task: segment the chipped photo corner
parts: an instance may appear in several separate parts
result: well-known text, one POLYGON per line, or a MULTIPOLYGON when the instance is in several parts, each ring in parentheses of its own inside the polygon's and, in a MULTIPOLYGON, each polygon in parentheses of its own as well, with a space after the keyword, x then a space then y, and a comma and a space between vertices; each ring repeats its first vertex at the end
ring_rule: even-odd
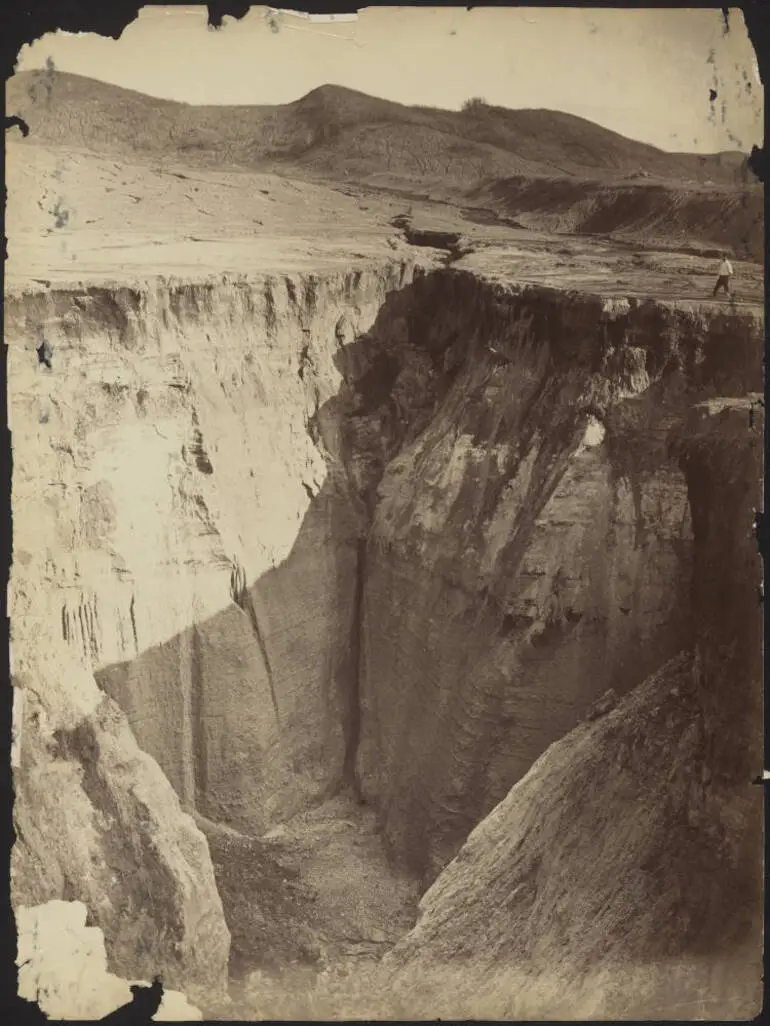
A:
POLYGON ((328 16, 253 6, 236 18, 195 5, 144 6, 118 37, 54 30, 22 46, 6 91, 7 258, 3 301, 13 470, 9 607, 13 696, 11 897, 18 941, 18 1007, 58 1021, 479 1020, 753 1020, 763 1005, 762 566, 755 530, 763 484, 764 195, 754 156, 763 145, 764 99, 749 13, 736 9, 370 7, 328 16))

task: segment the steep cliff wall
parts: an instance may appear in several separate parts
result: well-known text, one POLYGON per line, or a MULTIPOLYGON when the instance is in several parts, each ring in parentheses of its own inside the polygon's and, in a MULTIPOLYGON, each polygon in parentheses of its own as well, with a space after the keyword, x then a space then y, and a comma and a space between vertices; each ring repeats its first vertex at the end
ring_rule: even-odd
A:
MULTIPOLYGON (((756 776, 762 757, 762 622, 760 600, 763 578, 754 529, 755 514, 763 507, 764 404, 756 398, 718 398, 696 405, 669 444, 685 473, 693 519, 696 554, 690 601, 698 627, 695 657, 696 683, 710 745, 709 762, 720 786, 735 787, 756 776)), ((745 838, 749 846, 759 841, 753 832, 745 838)))
POLYGON ((671 443, 686 473, 694 530, 693 600, 697 648, 678 655, 613 708, 598 709, 568 736, 551 746, 471 836, 423 899, 417 925, 388 958, 394 991, 414 996, 424 1017, 539 1018, 751 1018, 761 1002, 762 862, 762 794, 750 783, 761 767, 761 610, 756 599, 761 567, 752 528, 753 507, 760 501, 762 422, 748 401, 724 400, 699 406, 671 443))
POLYGON ((379 487, 367 553, 361 638, 359 778, 363 794, 380 808, 391 849, 429 879, 452 857, 470 830, 500 799, 548 745, 572 728, 598 695, 610 687, 623 694, 691 641, 692 524, 685 475, 667 450, 667 437, 697 396, 760 386, 759 326, 753 319, 684 311, 648 303, 631 305, 537 290, 494 288, 463 274, 432 275, 415 283, 407 335, 454 367, 452 382, 429 425, 388 464, 379 487))
MULTIPOLYGON (((225 983, 229 942, 217 882, 241 948, 273 947, 268 907, 253 910, 249 923, 262 923, 264 935, 245 937, 231 851, 254 850, 253 840, 210 831, 217 872, 216 883, 206 840, 188 814, 253 835, 335 791, 351 765, 360 540, 365 531, 366 514, 349 482, 340 417, 350 412, 339 368, 366 375, 370 360, 356 339, 370 326, 388 294, 409 282, 413 267, 398 264, 343 276, 142 288, 81 288, 9 296, 5 307, 14 448, 14 561, 11 593, 15 688, 23 700, 21 760, 16 770, 15 906, 57 899, 82 900, 104 933, 112 970, 128 977, 162 971, 167 982, 214 996, 225 983)), ((280 872, 266 863, 251 876, 258 880, 280 872)))
POLYGON ((361 272, 321 282, 313 278, 130 290, 93 289, 11 298, 5 310, 13 390, 15 541, 15 579, 35 583, 33 614, 58 625, 60 636, 127 713, 138 742, 163 768, 186 808, 255 832, 336 787, 344 760, 346 712, 351 685, 348 661, 360 527, 337 450, 339 433, 333 417, 318 425, 316 445, 307 428, 340 385, 336 353, 371 324, 388 291, 403 286, 412 269, 397 265, 368 275, 361 272), (52 353, 50 370, 35 355, 44 339, 52 353))

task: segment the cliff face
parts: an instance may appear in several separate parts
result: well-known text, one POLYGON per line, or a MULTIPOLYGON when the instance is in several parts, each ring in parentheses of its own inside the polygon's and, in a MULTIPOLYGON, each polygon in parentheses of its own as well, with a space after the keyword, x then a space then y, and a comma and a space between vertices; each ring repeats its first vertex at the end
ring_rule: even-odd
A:
POLYGON ((6 316, 14 389, 16 576, 36 583, 35 613, 57 624, 61 639, 126 711, 140 746, 158 761, 187 809, 256 832, 335 787, 345 757, 344 721, 351 681, 348 662, 360 527, 338 452, 338 428, 317 413, 340 387, 334 354, 371 323, 388 290, 400 287, 411 270, 399 264, 376 275, 354 274, 320 284, 315 278, 165 289, 61 292, 9 301, 6 316), (51 370, 41 365, 35 353, 43 337, 52 350, 51 370), (39 481, 46 482, 46 499, 39 502, 39 481))
POLYGON ((391 848, 429 878, 445 864, 482 815, 491 809, 548 745, 571 729, 596 698, 610 687, 622 695, 691 641, 692 524, 685 475, 667 450, 667 436, 698 394, 737 389, 761 381, 755 323, 695 315, 651 305, 619 306, 589 298, 491 288, 467 276, 435 275, 417 283, 408 333, 429 352, 443 349, 454 378, 428 427, 388 464, 379 487, 367 553, 361 638, 359 775, 364 795, 381 808, 391 848))
POLYGON ((710 764, 724 786, 740 785, 757 774, 762 752, 762 622, 760 601, 762 572, 754 530, 754 516, 762 507, 764 405, 758 400, 723 398, 696 404, 669 445, 684 470, 693 517, 696 553, 690 601, 697 624, 696 667, 698 692, 711 747, 710 764))
POLYGON ((477 829, 423 899, 417 925, 388 958, 394 993, 421 994, 421 1014, 480 1017, 751 1018, 761 1005, 762 795, 751 783, 761 765, 760 609, 755 591, 762 571, 752 529, 752 511, 760 496, 762 423, 747 401, 725 400, 699 406, 671 442, 685 473, 693 513, 695 649, 678 655, 613 708, 593 711, 588 720, 550 748, 477 829))
POLYGON ((24 701, 17 747, 20 756, 14 771, 16 840, 12 854, 12 898, 15 907, 40 905, 41 929, 56 929, 47 919, 49 902, 78 900, 87 906, 92 924, 101 928, 110 956, 110 971, 128 978, 162 973, 165 984, 207 1000, 224 994, 230 941, 206 843, 192 819, 181 811, 178 798, 155 761, 139 749, 122 711, 98 690, 92 675, 54 636, 20 585, 15 590, 14 686, 16 702, 24 701), (25 639, 24 627, 31 627, 32 634, 25 639))
POLYGON ((669 442, 695 401, 760 387, 760 328, 753 317, 494 285, 448 269, 429 274, 402 262, 347 274, 124 288, 84 288, 11 296, 6 303, 15 456, 14 501, 13 638, 18 687, 26 696, 16 816, 23 837, 14 850, 17 905, 62 898, 85 901, 104 931, 108 953, 123 976, 150 975, 170 961, 181 986, 199 971, 221 980, 228 942, 206 842, 189 817, 254 837, 351 785, 377 810, 391 853, 430 883, 477 825, 552 741, 568 732, 606 688, 626 693, 696 638, 691 591, 699 530, 692 489, 711 498, 720 470, 681 461, 669 442), (103 814, 125 832, 120 876, 140 889, 86 871, 90 859, 113 865, 103 814), (70 836, 52 812, 50 837, 38 811, 55 805, 57 791, 82 812, 83 830, 70 836), (167 896, 181 917, 177 933, 152 925, 167 896), (137 934, 118 931, 116 908, 129 909, 137 934), (139 795, 133 776, 154 781, 139 795))
MULTIPOLYGON (((163 971, 165 982, 213 997, 225 985, 229 939, 206 840, 188 814, 253 835, 337 790, 348 763, 356 663, 352 658, 363 511, 349 484, 343 433, 337 415, 342 367, 368 366, 355 352, 355 338, 370 326, 387 293, 408 283, 414 268, 398 264, 321 281, 313 277, 195 286, 65 290, 8 296, 5 313, 12 390, 14 551, 11 599, 15 688, 24 700, 16 781, 15 906, 58 899, 83 901, 104 933, 111 970, 127 977, 163 971)), ((227 921, 240 928, 237 909, 226 908, 227 921)), ((224 890, 227 901, 241 905, 244 897, 224 890)), ((218 879, 228 879, 228 865, 217 865, 218 879)))

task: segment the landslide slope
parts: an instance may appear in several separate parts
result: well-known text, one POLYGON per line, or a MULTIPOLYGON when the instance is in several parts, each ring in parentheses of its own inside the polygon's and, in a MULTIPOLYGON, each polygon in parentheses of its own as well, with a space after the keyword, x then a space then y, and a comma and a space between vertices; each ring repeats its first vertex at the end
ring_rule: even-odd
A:
POLYGON ((387 958, 396 997, 418 1000, 424 1018, 543 1019, 751 1018, 757 1011, 760 972, 757 875, 760 847, 755 844, 753 881, 740 860, 741 830, 759 821, 760 807, 748 784, 740 796, 710 787, 703 730, 689 658, 677 657, 604 717, 584 723, 548 750, 509 795, 471 835, 461 852, 423 899, 418 924, 387 958), (758 913, 752 925, 746 908, 758 913))

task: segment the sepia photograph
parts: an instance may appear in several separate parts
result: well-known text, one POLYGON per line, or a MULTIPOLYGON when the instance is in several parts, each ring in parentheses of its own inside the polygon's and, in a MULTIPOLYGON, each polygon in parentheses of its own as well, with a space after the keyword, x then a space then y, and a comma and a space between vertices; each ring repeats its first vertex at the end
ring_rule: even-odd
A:
POLYGON ((56 1021, 588 1020, 751 1020, 763 1010, 763 567, 757 541, 764 475, 764 195, 756 157, 764 142, 764 93, 754 44, 741 9, 376 6, 330 15, 253 6, 240 16, 212 16, 211 5, 148 5, 116 36, 56 29, 22 45, 6 87, 4 327, 12 456, 12 560, 8 593, 13 706, 11 890, 20 1006, 56 1021))

